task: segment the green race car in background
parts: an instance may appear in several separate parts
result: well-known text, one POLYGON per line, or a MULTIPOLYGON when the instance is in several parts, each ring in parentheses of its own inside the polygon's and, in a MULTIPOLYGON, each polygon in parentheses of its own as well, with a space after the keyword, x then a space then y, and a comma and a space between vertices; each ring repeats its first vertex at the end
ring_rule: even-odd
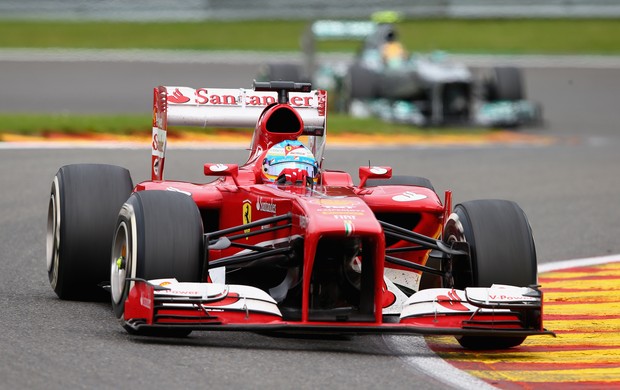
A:
POLYGON ((358 117, 376 116, 384 120, 421 126, 459 126, 515 127, 539 124, 542 120, 542 110, 539 104, 526 100, 521 69, 513 67, 496 67, 474 70, 461 63, 453 61, 445 52, 434 52, 429 54, 407 53, 398 40, 397 29, 392 22, 318 20, 311 24, 302 38, 303 63, 270 63, 262 66, 258 80, 278 80, 311 81, 317 88, 330 90, 335 99, 331 105, 337 110, 358 117), (316 61, 316 42, 324 40, 359 40, 363 42, 354 59, 331 55, 329 60, 316 61))

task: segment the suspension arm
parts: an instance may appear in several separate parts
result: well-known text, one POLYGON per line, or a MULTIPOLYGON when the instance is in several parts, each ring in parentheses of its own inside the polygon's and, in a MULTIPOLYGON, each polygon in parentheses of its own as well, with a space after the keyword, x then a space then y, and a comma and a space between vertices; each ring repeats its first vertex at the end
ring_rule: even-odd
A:
POLYGON ((384 235, 393 237, 416 244, 428 249, 434 249, 450 255, 468 255, 468 253, 461 250, 452 249, 442 241, 396 226, 383 221, 378 221, 384 229, 384 235))
POLYGON ((412 269, 444 277, 446 276, 446 273, 440 270, 428 267, 402 259, 391 256, 386 255, 385 260, 390 263, 412 269))

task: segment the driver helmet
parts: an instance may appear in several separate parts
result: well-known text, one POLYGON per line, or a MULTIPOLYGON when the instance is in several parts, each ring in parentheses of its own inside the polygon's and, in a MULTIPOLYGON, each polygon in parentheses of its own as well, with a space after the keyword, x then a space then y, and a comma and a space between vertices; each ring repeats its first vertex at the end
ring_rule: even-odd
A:
POLYGON ((312 184, 317 182, 318 178, 318 165, 311 151, 299 141, 295 140, 286 140, 271 147, 266 154, 262 165, 261 176, 264 183, 285 183, 289 181, 294 184, 297 182, 296 178, 306 178, 306 184, 312 184))

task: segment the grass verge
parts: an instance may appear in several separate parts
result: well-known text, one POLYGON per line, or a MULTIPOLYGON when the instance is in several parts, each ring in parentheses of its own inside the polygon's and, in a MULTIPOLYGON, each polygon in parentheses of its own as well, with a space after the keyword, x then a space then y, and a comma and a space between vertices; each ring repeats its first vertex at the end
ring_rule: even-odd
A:
MULTIPOLYGON (((176 23, 96 22, 34 21, 17 21, 3 20, 0 24, 0 47, 9 48, 85 48, 136 49, 234 50, 299 51, 299 39, 308 25, 308 21, 213 21, 176 23)), ((401 40, 410 51, 431 51, 437 49, 460 53, 537 54, 620 54, 620 23, 618 19, 558 19, 480 20, 435 19, 431 20, 407 20, 398 24, 401 40)), ((359 42, 334 41, 321 43, 319 50, 334 51, 355 51, 359 46, 359 42)))
MULTIPOLYGON (((0 133, 37 136, 46 136, 57 133, 70 134, 104 134, 127 135, 150 134, 151 130, 151 118, 147 115, 80 115, 48 114, 0 114, 0 133)), ((346 133, 363 134, 433 134, 437 133, 446 134, 471 134, 488 132, 488 130, 480 128, 427 128, 423 129, 407 125, 392 123, 387 123, 375 118, 360 119, 338 114, 330 114, 328 121, 328 134, 342 134, 346 133)), ((248 129, 190 128, 171 128, 170 132, 191 132, 209 134, 214 134, 221 132, 246 134, 252 131, 248 129)))

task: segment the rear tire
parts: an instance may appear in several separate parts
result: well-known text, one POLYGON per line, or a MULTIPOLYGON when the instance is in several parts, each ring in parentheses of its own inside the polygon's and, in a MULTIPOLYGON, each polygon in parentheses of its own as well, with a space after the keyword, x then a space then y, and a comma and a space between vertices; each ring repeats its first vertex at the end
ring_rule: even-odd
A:
POLYGON ((379 74, 358 64, 353 64, 349 69, 343 81, 341 92, 340 94, 342 101, 341 105, 349 112, 351 102, 354 100, 368 101, 377 97, 379 84, 379 74))
MULTIPOLYGON (((515 202, 503 200, 479 200, 462 203, 456 206, 445 227, 443 240, 449 244, 453 241, 466 241, 470 249, 470 262, 453 264, 454 288, 461 289, 468 287, 489 287, 493 284, 504 284, 522 287, 537 284, 537 263, 535 246, 530 225, 524 212, 515 202)), ((471 349, 493 349, 514 347, 522 343, 526 337, 487 337, 461 336, 456 338, 463 347, 471 349)))
MULTIPOLYGON (((200 282, 203 250, 203 226, 199 210, 192 198, 184 194, 165 191, 141 191, 133 194, 122 207, 118 217, 109 264, 111 258, 111 286, 113 311, 118 318, 124 318, 124 305, 129 292, 133 285, 127 278, 138 278, 148 280, 164 278, 175 278, 181 282, 200 282)), ((125 324, 125 328, 129 333, 152 336, 166 336, 179 337, 188 335, 191 331, 179 329, 146 329, 137 331, 125 324)))
POLYGON ((65 165, 59 169, 52 183, 48 212, 47 231, 47 268, 50 284, 60 299, 89 301, 110 299, 99 284, 109 279, 110 240, 113 233, 118 212, 131 193, 133 186, 129 171, 118 166, 94 164, 65 165))
POLYGON ((393 70, 389 71, 386 71, 379 76, 378 96, 394 101, 395 100, 412 100, 421 94, 422 90, 421 85, 416 72, 409 70, 393 70))

